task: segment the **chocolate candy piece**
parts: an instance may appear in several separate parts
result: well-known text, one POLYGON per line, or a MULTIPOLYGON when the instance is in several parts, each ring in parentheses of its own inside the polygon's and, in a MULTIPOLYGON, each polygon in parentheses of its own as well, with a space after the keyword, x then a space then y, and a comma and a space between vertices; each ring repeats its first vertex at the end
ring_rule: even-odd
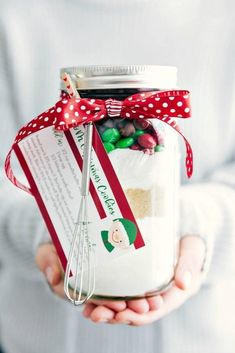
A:
POLYGON ((107 152, 108 153, 114 150, 115 148, 115 147, 112 143, 108 142, 104 142, 104 145, 105 149, 107 152))
POLYGON ((165 146, 163 145, 157 145, 156 147, 155 145, 154 151, 156 152, 160 152, 164 150, 165 146))
POLYGON ((145 154, 152 155, 154 154, 154 148, 146 148, 144 149, 143 150, 143 151, 145 154))
POLYGON ((150 124, 150 122, 145 119, 135 119, 133 120, 134 124, 134 127, 135 125, 136 129, 144 130, 148 128, 150 124))
POLYGON ((127 122, 121 129, 120 127, 120 132, 122 136, 128 137, 134 135, 135 131, 135 128, 132 122, 127 122))
POLYGON ((140 135, 137 140, 140 145, 145 148, 154 148, 156 145, 156 141, 153 136, 147 133, 140 135))
POLYGON ((126 123, 126 119, 124 118, 114 118, 113 123, 114 121, 114 125, 115 127, 120 129, 120 128, 124 127, 126 123))
POLYGON ((113 128, 114 126, 114 121, 110 119, 107 119, 106 121, 105 119, 102 125, 103 126, 107 128, 113 128))
POLYGON ((109 128, 103 132, 101 136, 103 141, 105 142, 109 142, 114 143, 118 141, 120 137, 120 135, 119 131, 115 128, 109 128))
POLYGON ((140 145, 138 144, 132 144, 134 145, 130 146, 130 149, 135 150, 141 150, 142 149, 140 145))
POLYGON ((129 147, 134 144, 134 139, 131 137, 128 137, 121 139, 116 143, 116 147, 119 148, 125 148, 129 147))
POLYGON ((141 130, 137 129, 132 137, 134 138, 138 138, 139 136, 144 134, 145 133, 144 130, 141 130))

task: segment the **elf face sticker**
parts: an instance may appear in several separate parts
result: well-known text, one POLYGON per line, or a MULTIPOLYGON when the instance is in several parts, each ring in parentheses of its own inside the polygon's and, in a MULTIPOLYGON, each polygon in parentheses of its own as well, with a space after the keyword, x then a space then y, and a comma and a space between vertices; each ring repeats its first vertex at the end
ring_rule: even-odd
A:
POLYGON ((128 249, 134 242, 136 238, 137 233, 137 229, 135 224, 129 220, 127 219, 121 218, 117 218, 119 219, 114 219, 108 231, 107 230, 101 231, 101 235, 104 245, 109 252, 114 251, 112 250, 116 248, 121 249, 128 249))

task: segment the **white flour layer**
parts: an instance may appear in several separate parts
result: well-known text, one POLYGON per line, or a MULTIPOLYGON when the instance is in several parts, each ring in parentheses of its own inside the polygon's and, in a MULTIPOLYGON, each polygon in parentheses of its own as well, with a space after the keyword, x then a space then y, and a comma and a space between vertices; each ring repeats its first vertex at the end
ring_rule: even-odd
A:
POLYGON ((130 253, 111 260, 108 264, 96 267, 96 277, 95 294, 107 296, 134 296, 143 295, 147 292, 161 287, 168 283, 173 278, 176 244, 174 219, 170 219, 147 217, 137 221, 141 232, 143 233, 146 246, 130 253))

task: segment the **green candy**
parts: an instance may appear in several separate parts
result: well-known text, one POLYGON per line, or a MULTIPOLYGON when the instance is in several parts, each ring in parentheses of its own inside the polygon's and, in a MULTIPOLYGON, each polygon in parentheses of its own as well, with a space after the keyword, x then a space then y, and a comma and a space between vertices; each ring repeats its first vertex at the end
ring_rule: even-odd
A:
POLYGON ((127 148, 134 144, 134 138, 132 137, 129 137, 121 139, 116 143, 116 148, 127 148))
POLYGON ((134 138, 138 138, 139 136, 144 134, 145 133, 144 130, 137 129, 133 135, 131 136, 134 138))
POLYGON ((102 133, 101 138, 102 136, 102 141, 106 142, 115 143, 120 139, 120 135, 119 131, 115 128, 109 128, 107 129, 102 133))
POLYGON ((155 145, 154 151, 156 152, 160 152, 164 150, 165 146, 163 145, 157 145, 156 147, 155 145))
POLYGON ((115 147, 112 143, 108 142, 104 142, 104 146, 107 153, 108 153, 114 150, 115 148, 115 147))

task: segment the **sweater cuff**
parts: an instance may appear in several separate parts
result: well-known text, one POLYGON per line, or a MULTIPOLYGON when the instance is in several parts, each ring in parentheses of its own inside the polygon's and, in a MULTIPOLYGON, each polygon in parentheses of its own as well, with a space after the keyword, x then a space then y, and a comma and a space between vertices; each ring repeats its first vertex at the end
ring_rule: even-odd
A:
POLYGON ((202 279, 205 280, 209 271, 213 255, 215 239, 222 225, 222 218, 218 201, 216 198, 216 191, 218 186, 211 183, 206 184, 197 184, 182 186, 180 190, 180 216, 179 227, 180 237, 188 235, 192 235, 200 237, 205 242, 205 257, 204 262, 202 265, 202 279))

